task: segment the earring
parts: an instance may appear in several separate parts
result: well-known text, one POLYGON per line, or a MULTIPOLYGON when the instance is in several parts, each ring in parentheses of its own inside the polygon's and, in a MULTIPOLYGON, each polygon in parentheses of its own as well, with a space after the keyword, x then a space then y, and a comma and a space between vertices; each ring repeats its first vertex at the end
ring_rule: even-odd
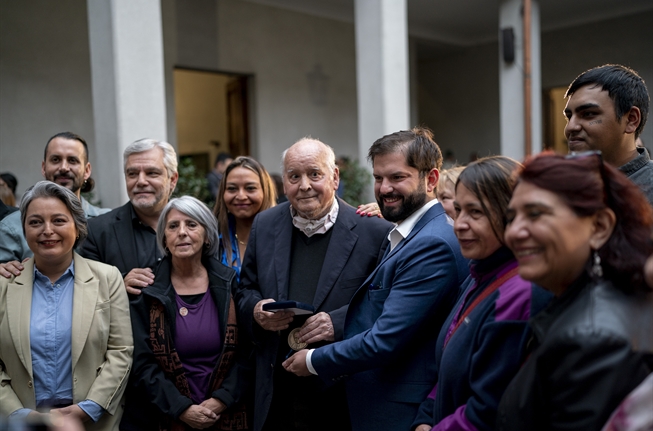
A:
POLYGON ((597 251, 595 249, 593 252, 593 264, 590 271, 591 275, 595 278, 602 278, 603 274, 603 271, 601 265, 601 259, 597 251))

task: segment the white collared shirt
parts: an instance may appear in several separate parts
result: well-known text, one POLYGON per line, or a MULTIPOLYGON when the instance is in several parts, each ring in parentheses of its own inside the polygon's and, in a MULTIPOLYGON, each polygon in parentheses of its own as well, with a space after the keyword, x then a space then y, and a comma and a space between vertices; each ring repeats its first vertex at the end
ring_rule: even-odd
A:
POLYGON ((292 219, 293 225, 306 235, 308 238, 315 234, 324 234, 334 225, 338 217, 339 207, 338 199, 334 196, 332 204, 329 212, 319 219, 315 220, 312 220, 301 217, 291 205, 289 207, 292 219))
POLYGON ((438 199, 433 199, 425 204, 403 221, 396 225, 394 229, 388 234, 388 239, 390 243, 391 251, 404 239, 409 236, 409 235, 415 226, 425 213, 433 206, 438 203, 438 199))

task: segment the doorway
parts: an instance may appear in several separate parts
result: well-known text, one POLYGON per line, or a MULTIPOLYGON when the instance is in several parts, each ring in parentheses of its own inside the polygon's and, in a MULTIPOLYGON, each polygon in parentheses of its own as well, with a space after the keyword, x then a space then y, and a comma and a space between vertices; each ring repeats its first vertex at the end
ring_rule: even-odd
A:
POLYGON ((566 125, 566 120, 563 114, 566 103, 564 95, 568 87, 556 87, 544 91, 544 95, 543 99, 544 105, 544 145, 545 149, 554 151, 563 155, 568 153, 567 139, 564 134, 564 129, 566 125))
POLYGON ((205 176, 212 168, 217 155, 222 152, 230 153, 234 157, 250 154, 248 114, 248 76, 236 74, 183 68, 174 68, 174 86, 178 153, 181 159, 191 159, 200 175, 205 176))

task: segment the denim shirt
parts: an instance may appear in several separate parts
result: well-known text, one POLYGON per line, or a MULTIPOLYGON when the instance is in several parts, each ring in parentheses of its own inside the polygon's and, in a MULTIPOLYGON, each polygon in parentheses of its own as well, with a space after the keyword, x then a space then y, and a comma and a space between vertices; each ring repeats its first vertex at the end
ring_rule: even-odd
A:
MULTIPOLYGON (((34 266, 34 273, 32 299, 30 318, 30 346, 36 403, 37 407, 47 408, 62 404, 73 404, 72 349, 72 332, 74 273, 74 260, 60 278, 53 283, 34 266)), ((103 408, 93 401, 85 399, 77 405, 95 421, 99 420, 104 412, 103 408)), ((24 408, 12 413, 12 417, 25 417, 33 410, 24 408)))

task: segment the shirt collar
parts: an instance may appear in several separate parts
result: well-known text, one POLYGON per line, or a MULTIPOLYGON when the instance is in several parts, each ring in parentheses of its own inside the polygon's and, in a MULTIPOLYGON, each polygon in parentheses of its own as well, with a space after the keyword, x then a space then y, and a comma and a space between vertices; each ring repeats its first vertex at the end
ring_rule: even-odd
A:
MULTIPOLYGON (((74 278, 75 271, 74 270, 74 257, 69 266, 59 278, 55 283, 62 281, 62 279, 67 278, 74 278)), ((48 283, 51 283, 48 277, 44 275, 37 269, 36 265, 34 265, 34 278, 35 280, 39 279, 43 280, 47 280, 48 283)))
POLYGON ((393 230, 388 235, 388 239, 390 242, 391 250, 395 248, 403 239, 407 238, 415 226, 425 213, 433 206, 438 203, 438 199, 433 199, 425 204, 420 208, 399 224, 395 226, 393 230))
POLYGON ((315 234, 324 234, 335 224, 339 210, 339 206, 338 199, 334 197, 330 211, 324 216, 316 220, 311 220, 301 217, 293 208, 291 204, 289 207, 294 226, 308 237, 310 237, 315 234))

